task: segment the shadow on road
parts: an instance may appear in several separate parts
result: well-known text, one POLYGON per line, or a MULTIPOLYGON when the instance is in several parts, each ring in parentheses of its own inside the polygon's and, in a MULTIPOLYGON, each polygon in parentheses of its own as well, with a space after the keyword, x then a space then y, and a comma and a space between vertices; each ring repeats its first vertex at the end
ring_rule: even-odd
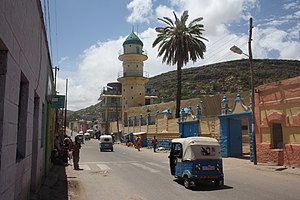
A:
MULTIPOLYGON (((195 191, 209 191, 222 190, 233 189, 233 187, 225 185, 222 187, 217 187, 212 183, 206 182, 208 183, 201 183, 196 185, 196 186, 191 188, 190 190, 195 191)), ((176 180, 172 180, 176 182, 184 187, 183 182, 182 180, 174 179, 176 180)))
POLYGON ((32 194, 30 200, 50 200, 55 199, 64 200, 68 200, 68 186, 72 188, 72 184, 68 184, 66 172, 66 167, 61 165, 53 165, 43 184, 41 186, 40 191, 36 194, 32 194))

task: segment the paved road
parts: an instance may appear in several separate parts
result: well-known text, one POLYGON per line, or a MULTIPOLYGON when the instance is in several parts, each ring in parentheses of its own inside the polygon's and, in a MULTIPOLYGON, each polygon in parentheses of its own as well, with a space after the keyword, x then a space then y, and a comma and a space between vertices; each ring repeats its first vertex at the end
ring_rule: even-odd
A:
POLYGON ((95 199, 110 200, 118 199, 131 200, 158 200, 207 199, 240 199, 246 200, 251 199, 277 200, 275 199, 299 199, 300 195, 299 184, 300 186, 300 176, 282 173, 274 170, 264 170, 267 168, 260 166, 254 166, 250 161, 230 158, 223 159, 224 163, 225 183, 225 187, 221 189, 213 187, 209 185, 203 185, 192 190, 185 189, 183 185, 179 183, 170 175, 168 163, 167 153, 154 153, 149 149, 142 149, 140 153, 136 149, 119 144, 114 145, 114 152, 100 152, 98 146, 98 140, 86 141, 81 150, 80 166, 83 171, 73 171, 70 165, 67 170, 68 180, 76 181, 79 185, 80 191, 80 199, 87 199, 91 200, 95 199))

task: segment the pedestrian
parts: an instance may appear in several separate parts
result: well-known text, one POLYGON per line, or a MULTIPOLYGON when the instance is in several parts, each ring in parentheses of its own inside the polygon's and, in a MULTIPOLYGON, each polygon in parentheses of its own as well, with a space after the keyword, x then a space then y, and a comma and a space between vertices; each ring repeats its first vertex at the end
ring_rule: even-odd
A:
POLYGON ((81 144, 80 140, 77 138, 75 138, 75 144, 73 146, 73 152, 72 150, 73 160, 74 170, 80 170, 79 166, 78 162, 79 164, 79 156, 80 152, 81 144))
POLYGON ((141 139, 138 135, 136 141, 136 147, 138 150, 139 151, 140 151, 141 145, 141 139))
POLYGON ((69 152, 70 146, 70 139, 65 133, 63 143, 63 160, 66 165, 68 165, 69 152))
POLYGON ((152 141, 153 148, 154 152, 156 152, 157 142, 156 136, 153 136, 152 141))
POLYGON ((61 147, 61 144, 60 137, 57 135, 54 142, 54 146, 57 151, 60 151, 61 147))

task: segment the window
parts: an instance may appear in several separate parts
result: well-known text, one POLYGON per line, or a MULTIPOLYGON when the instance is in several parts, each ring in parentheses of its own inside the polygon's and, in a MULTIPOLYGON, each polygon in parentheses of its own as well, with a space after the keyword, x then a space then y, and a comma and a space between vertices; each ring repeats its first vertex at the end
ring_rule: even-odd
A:
POLYGON ((172 149, 174 153, 174 157, 181 158, 182 158, 182 145, 179 143, 173 143, 172 145, 172 149))
POLYGON ((29 87, 29 83, 23 73, 21 75, 20 89, 19 92, 19 97, 18 116, 18 124, 17 141, 16 160, 18 162, 24 158, 25 158, 26 152, 26 148, 27 128, 27 113, 28 105, 29 87))
MULTIPOLYGON (((3 131, 3 126, 4 118, 3 120, 4 110, 4 105, 5 87, 6 74, 7 70, 7 50, 3 50, 6 49, 0 38, 0 89, 1 93, 0 98, 0 149, 2 149, 3 131)), ((1 167, 1 154, 0 152, 0 169, 1 167)))
POLYGON ((272 126, 272 148, 277 149, 282 149, 283 147, 283 136, 281 123, 273 123, 272 126))

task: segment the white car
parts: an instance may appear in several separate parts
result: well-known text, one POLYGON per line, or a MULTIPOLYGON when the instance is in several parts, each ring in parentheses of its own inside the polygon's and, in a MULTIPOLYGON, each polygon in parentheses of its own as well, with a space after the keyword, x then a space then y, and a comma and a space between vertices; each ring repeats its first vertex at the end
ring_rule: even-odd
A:
POLYGON ((86 132, 85 134, 84 132, 84 136, 85 140, 90 140, 90 133, 86 132))

